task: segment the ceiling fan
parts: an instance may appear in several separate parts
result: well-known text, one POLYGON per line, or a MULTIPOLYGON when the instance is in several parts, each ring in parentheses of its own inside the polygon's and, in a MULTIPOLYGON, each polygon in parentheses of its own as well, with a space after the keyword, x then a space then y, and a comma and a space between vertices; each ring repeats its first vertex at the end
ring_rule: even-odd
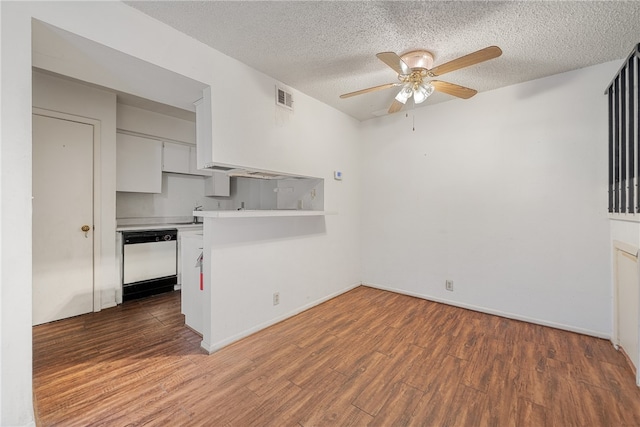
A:
POLYGON ((413 97, 415 105, 423 102, 435 91, 441 92, 464 99, 468 99, 476 94, 476 90, 451 83, 437 80, 425 80, 429 78, 434 77, 498 57, 503 53, 498 46, 490 46, 433 68, 433 55, 427 50, 416 50, 408 52, 400 56, 393 52, 381 52, 376 55, 379 59, 393 69, 398 75, 398 82, 389 83, 340 95, 340 98, 347 98, 357 95, 395 87, 401 87, 389 109, 388 113, 394 113, 400 111, 409 98, 413 97))

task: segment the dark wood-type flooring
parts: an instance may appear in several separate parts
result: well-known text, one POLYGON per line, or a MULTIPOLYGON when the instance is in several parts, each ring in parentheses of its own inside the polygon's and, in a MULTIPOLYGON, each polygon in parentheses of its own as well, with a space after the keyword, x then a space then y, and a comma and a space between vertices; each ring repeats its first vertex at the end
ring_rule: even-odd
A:
POLYGON ((405 426, 640 426, 640 392, 623 355, 615 351, 608 341, 462 309, 361 286, 345 294, 251 336, 209 356, 199 348, 200 337, 184 326, 177 292, 33 328, 34 388, 38 426, 115 426, 138 425, 177 426, 405 426))

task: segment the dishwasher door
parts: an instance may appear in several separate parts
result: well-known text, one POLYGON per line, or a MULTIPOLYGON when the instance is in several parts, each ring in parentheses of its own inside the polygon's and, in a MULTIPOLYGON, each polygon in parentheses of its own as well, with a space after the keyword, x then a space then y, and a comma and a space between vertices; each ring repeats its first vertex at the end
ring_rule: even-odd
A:
POLYGON ((177 230, 173 229, 163 230, 148 230, 127 232, 123 232, 122 283, 122 301, 127 301, 166 292, 173 291, 177 281, 177 230))
POLYGON ((123 272, 124 278, 123 283, 124 285, 170 276, 175 276, 177 273, 177 241, 172 240, 170 241, 164 241, 143 243, 124 245, 124 264, 123 272))

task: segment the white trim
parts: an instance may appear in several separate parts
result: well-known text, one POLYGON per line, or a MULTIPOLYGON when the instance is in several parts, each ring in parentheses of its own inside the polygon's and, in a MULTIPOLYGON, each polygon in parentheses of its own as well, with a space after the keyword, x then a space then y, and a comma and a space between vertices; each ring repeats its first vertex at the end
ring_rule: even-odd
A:
MULTIPOLYGON (((638 262, 639 248, 633 245, 617 240, 613 240, 612 244, 613 244, 613 293, 613 329, 611 341, 617 350, 624 350, 624 349, 620 347, 619 326, 619 315, 618 311, 620 294, 619 296, 618 273, 618 261, 617 252, 621 252, 631 258, 635 258, 638 278, 640 275, 640 263, 638 262)), ((640 362, 636 360, 637 361, 631 361, 636 369, 636 385, 640 387, 640 366, 635 366, 640 362)), ((626 359, 631 360, 627 353, 625 351, 626 359)))
POLYGON ((116 128, 116 133, 146 138, 159 140, 162 142, 167 142, 174 143, 191 147, 195 147, 197 143, 188 142, 180 140, 173 139, 162 136, 158 136, 135 131, 131 131, 126 129, 116 128))
POLYGON ((101 243, 102 245, 101 199, 101 121, 87 117, 79 116, 41 108, 33 107, 32 114, 47 117, 85 124, 89 125, 93 127, 93 311, 97 312, 102 309, 101 300, 102 281, 101 280, 102 264, 101 243))
POLYGON ((471 310, 483 313, 526 322, 582 334, 604 339, 611 340, 611 335, 605 332, 579 328, 559 323, 546 321, 517 314, 487 308, 459 302, 411 292, 391 287, 374 284, 363 283, 363 286, 366 286, 414 297, 471 310))
POLYGON ((614 250, 620 250, 625 252, 632 256, 637 257, 639 252, 639 248, 635 246, 621 241, 615 240, 613 240, 613 244, 614 250))
POLYGON ((201 343, 201 347, 210 354, 215 352, 239 340, 247 337, 261 330, 287 319, 296 315, 313 307, 321 304, 336 297, 352 290, 362 285, 361 283, 357 283, 339 291, 297 308, 290 312, 255 326, 230 337, 212 344, 207 343, 203 340, 201 343))
POLYGON ((640 214, 635 214, 615 213, 609 213, 609 219, 615 221, 639 222, 640 222, 640 214))

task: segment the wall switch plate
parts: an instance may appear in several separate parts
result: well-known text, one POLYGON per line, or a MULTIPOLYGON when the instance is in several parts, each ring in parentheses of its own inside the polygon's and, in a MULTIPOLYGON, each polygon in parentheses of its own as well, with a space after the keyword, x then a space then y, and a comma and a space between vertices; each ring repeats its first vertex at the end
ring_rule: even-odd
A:
POLYGON ((453 281, 451 280, 446 280, 445 284, 446 290, 451 291, 453 291, 453 281))
POLYGON ((279 304, 279 300, 280 300, 279 296, 279 292, 275 292, 274 294, 273 292, 273 304, 274 306, 279 304))
POLYGON ((340 171, 334 171, 334 179, 337 180, 342 180, 342 172, 340 171))

